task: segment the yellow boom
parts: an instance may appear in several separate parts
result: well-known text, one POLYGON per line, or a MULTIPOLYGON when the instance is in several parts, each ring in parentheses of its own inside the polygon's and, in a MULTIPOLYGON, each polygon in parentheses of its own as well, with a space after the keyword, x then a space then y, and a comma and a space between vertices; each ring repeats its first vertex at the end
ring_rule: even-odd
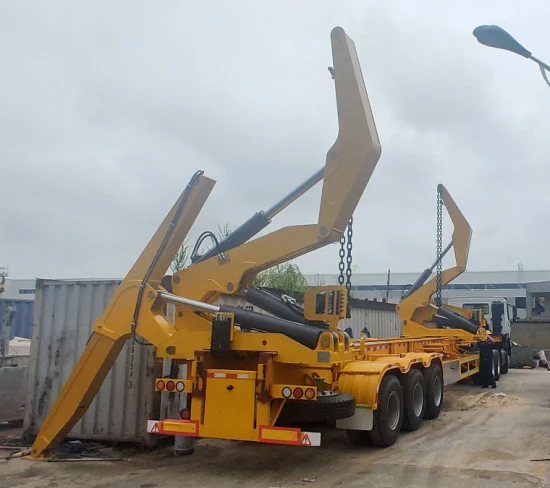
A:
MULTIPOLYGON (((463 317, 471 318, 472 313, 455 307, 445 306, 443 310, 439 309, 431 301, 439 286, 443 287, 458 277, 466 270, 472 233, 472 228, 466 219, 446 188, 440 184, 438 188, 443 204, 447 210, 454 227, 451 242, 432 266, 423 272, 411 289, 398 305, 396 309, 403 322, 403 334, 408 337, 440 336, 451 337, 457 337, 466 341, 472 341, 476 333, 476 326, 470 323, 470 331, 459 328, 438 328, 434 322, 435 316, 442 312, 446 314, 448 310, 463 317), (440 284, 436 275, 427 282, 437 264, 450 249, 453 249, 455 257, 455 265, 442 271, 440 284)), ((460 317, 456 318, 451 314, 452 319, 460 321, 460 317)), ((468 324, 463 323, 466 328, 468 324)))

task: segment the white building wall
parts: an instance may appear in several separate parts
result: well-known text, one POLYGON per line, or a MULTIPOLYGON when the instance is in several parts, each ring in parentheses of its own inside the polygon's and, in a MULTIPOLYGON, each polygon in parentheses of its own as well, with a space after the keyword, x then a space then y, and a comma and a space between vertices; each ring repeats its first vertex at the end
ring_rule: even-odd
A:
POLYGON ((5 285, 5 290, 1 297, 4 299, 8 299, 12 300, 16 299, 27 300, 35 300, 35 295, 36 279, 11 279, 7 278, 5 285))
MULTIPOLYGON (((489 296, 504 297, 513 305, 518 305, 518 316, 523 319, 527 313, 523 305, 526 298, 526 289, 527 283, 546 281, 550 281, 550 270, 531 271, 527 270, 519 271, 502 271, 488 272, 467 271, 455 279, 442 293, 443 300, 458 297, 485 297, 489 296)), ((409 288, 421 273, 390 273, 390 291, 385 291, 388 278, 387 273, 373 273, 371 274, 353 274, 352 279, 352 294, 355 298, 382 301, 386 300, 390 303, 397 303, 401 300, 403 293, 403 288, 409 288)), ((337 284, 338 274, 310 274, 305 277, 311 286, 321 283, 329 285, 337 284)))

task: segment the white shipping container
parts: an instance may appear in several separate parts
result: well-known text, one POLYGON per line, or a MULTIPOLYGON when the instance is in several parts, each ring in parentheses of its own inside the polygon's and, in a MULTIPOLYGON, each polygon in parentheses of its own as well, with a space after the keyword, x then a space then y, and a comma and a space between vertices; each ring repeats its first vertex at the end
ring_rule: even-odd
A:
MULTIPOLYGON (((71 281, 37 280, 33 330, 32 335, 26 407, 24 426, 26 435, 36 435, 45 418, 59 395, 61 389, 71 374, 87 343, 95 319, 102 314, 119 284, 120 280, 71 281)), ((70 432, 69 437, 81 439, 137 442, 147 444, 154 442, 156 436, 150 436, 146 431, 147 420, 154 417, 159 408, 154 398, 155 363, 154 347, 135 344, 133 366, 131 361, 132 342, 128 341, 87 411, 70 432)))
POLYGON ((359 339, 361 332, 366 326, 372 338, 388 338, 401 336, 403 328, 401 319, 395 310, 379 308, 374 308, 374 303, 370 306, 361 304, 363 306, 352 306, 351 313, 351 318, 340 321, 340 327, 343 331, 350 326, 353 332, 353 338, 359 339))

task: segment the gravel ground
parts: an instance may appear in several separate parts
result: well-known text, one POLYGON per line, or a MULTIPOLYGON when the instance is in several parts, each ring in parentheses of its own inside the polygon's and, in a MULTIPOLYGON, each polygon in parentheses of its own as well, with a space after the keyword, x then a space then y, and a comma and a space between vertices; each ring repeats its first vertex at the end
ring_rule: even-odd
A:
POLYGON ((166 488, 179 487, 223 488, 244 487, 283 488, 306 486, 314 488, 343 487, 410 488, 414 487, 479 488, 498 484, 498 488, 519 487, 550 487, 549 462, 532 460, 550 457, 550 445, 545 442, 550 436, 550 372, 541 370, 512 370, 501 379, 496 390, 456 384, 446 390, 444 412, 437 420, 426 422, 419 431, 402 435, 395 445, 387 449, 357 449, 349 446, 342 431, 323 435, 323 446, 319 448, 300 448, 211 440, 199 441, 194 455, 174 458, 169 448, 140 454, 129 451, 110 451, 112 455, 125 458, 117 462, 97 462, 52 463, 22 459, 0 461, 0 487, 75 487, 166 488), (503 392, 506 396, 494 395, 503 392))

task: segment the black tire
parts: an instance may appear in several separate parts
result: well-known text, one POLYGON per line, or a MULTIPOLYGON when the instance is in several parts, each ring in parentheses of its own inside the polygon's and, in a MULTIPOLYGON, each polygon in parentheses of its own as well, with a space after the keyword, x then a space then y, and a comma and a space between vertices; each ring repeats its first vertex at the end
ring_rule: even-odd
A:
POLYGON ((501 352, 501 375, 503 374, 507 374, 509 370, 510 358, 508 354, 507 350, 502 349, 501 352))
POLYGON ((377 409, 374 411, 373 428, 369 435, 370 439, 375 446, 382 447, 389 447, 395 443, 399 435, 403 421, 403 390, 399 379, 395 376, 387 373, 380 384, 377 409))
POLYGON ((352 445, 359 447, 367 446, 372 444, 370 437, 370 432, 363 430, 346 430, 346 434, 349 441, 352 445))
POLYGON ((494 349, 493 352, 493 373, 495 382, 500 380, 501 370, 500 352, 498 349, 494 349))
POLYGON ((279 418, 279 422, 285 425, 291 423, 323 423, 348 418, 354 415, 355 411, 355 400, 353 396, 345 393, 337 393, 339 394, 328 396, 320 396, 316 401, 296 400, 288 400, 283 408, 279 418))
POLYGON ((437 362, 432 362, 426 373, 426 396, 424 418, 429 420, 438 418, 442 408, 444 394, 443 381, 443 375, 441 365, 437 362))
POLYGON ((417 369, 413 369, 403 378, 404 405, 403 430, 408 431, 414 431, 420 428, 423 422, 424 418, 426 402, 425 401, 426 395, 425 378, 421 371, 417 369))

